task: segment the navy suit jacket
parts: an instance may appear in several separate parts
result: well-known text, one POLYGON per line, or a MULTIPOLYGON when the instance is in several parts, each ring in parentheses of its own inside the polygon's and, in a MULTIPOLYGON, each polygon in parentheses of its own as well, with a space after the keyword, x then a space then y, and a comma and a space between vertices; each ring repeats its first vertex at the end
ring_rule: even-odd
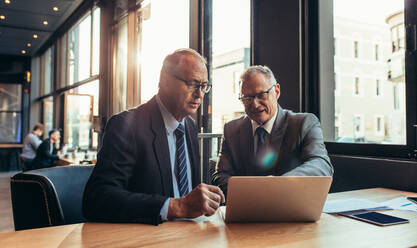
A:
MULTIPOLYGON (((101 149, 98 154, 97 163, 85 188, 83 202, 83 211, 86 218, 92 221, 119 222, 131 222, 155 224, 161 224, 160 211, 167 198, 174 196, 173 191, 171 165, 166 130, 164 122, 155 98, 154 96, 149 102, 133 109, 122 112, 111 117, 106 126, 101 149)), ((197 137, 198 129, 191 117, 185 117, 185 123, 186 137, 192 175, 191 174, 193 188, 200 183, 200 161, 197 137)))
POLYGON ((47 138, 40 144, 36 151, 36 155, 32 162, 32 169, 35 169, 46 168, 54 166, 54 162, 60 158, 57 155, 58 149, 56 149, 54 144, 53 146, 52 153, 50 149, 51 145, 49 138, 47 138))

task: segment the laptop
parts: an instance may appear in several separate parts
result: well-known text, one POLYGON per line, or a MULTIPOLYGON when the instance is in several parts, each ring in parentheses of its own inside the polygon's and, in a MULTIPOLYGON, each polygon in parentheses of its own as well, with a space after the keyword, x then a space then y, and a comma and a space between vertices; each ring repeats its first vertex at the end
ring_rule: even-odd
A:
POLYGON ((229 179, 228 184, 228 188, 225 218, 225 222, 229 223, 234 222, 313 222, 319 220, 323 206, 330 188, 332 177, 324 176, 313 177, 307 176, 282 177, 276 176, 236 176, 229 179))

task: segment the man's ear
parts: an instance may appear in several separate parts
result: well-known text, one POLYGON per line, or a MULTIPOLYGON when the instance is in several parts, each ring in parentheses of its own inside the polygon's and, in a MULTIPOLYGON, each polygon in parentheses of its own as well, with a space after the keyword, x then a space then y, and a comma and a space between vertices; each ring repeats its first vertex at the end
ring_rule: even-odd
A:
POLYGON ((280 84, 277 83, 275 86, 276 99, 278 100, 280 96, 280 84))

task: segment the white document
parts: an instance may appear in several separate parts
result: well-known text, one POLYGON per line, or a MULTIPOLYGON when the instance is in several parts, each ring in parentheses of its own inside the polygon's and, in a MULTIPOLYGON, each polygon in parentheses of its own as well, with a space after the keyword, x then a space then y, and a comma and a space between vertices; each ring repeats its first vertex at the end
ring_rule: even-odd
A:
POLYGON ((399 197, 388 201, 381 203, 393 209, 410 211, 417 212, 417 204, 414 203, 410 201, 405 197, 399 197))
POLYGON ((350 199, 334 200, 326 200, 324 207, 322 212, 327 213, 337 213, 349 211, 360 210, 364 210, 364 209, 368 210, 387 209, 385 204, 381 203, 377 203, 367 200, 352 198, 348 198, 350 199))

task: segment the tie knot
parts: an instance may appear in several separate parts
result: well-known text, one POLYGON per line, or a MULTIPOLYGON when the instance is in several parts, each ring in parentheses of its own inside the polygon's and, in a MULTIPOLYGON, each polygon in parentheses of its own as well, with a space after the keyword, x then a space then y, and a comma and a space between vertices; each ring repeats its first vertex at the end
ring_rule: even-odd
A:
POLYGON ((185 129, 184 131, 184 126, 180 123, 177 128, 174 132, 177 138, 180 137, 182 137, 184 135, 185 129))
POLYGON ((265 135, 267 134, 266 130, 262 127, 258 127, 255 132, 258 137, 259 140, 263 142, 264 142, 265 135))

